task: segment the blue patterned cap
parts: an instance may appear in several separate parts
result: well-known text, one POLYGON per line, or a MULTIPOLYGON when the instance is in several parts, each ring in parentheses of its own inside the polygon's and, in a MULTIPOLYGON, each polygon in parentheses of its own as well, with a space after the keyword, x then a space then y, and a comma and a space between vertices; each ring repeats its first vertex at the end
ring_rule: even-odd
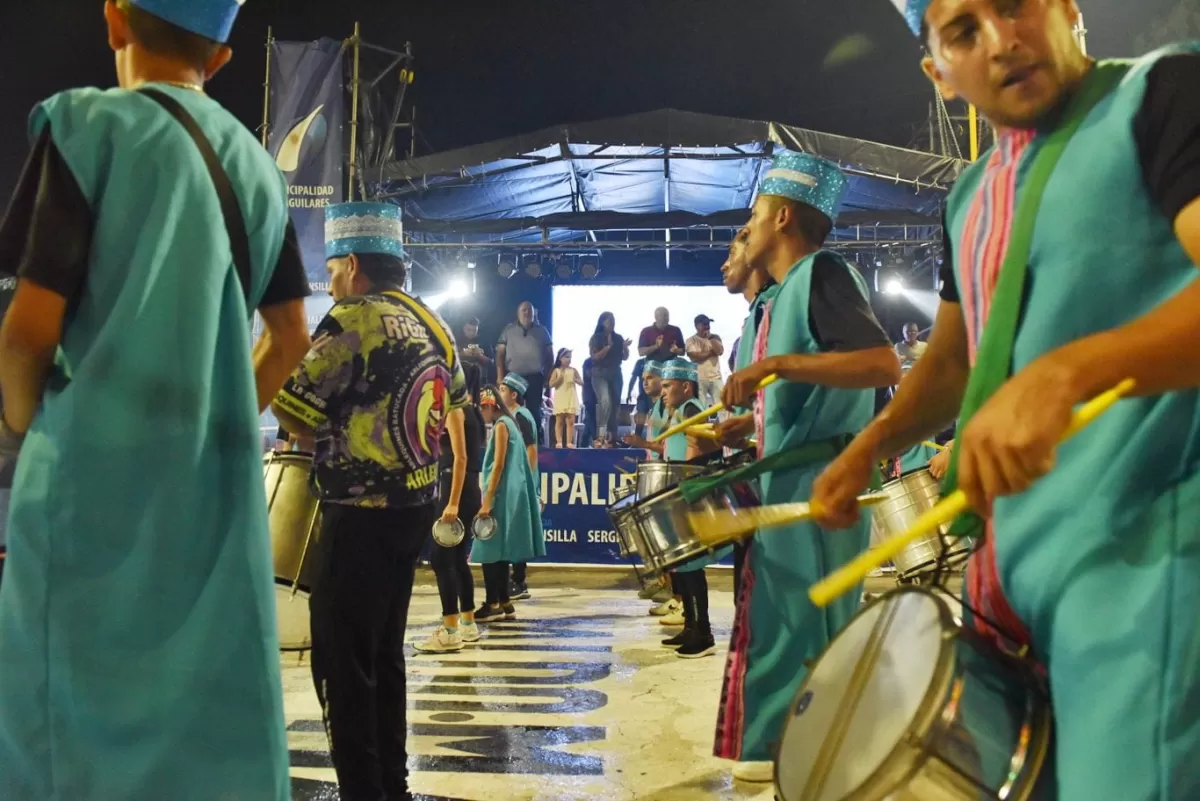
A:
POLYGON ((509 372, 505 376, 502 383, 517 392, 523 396, 527 393, 528 387, 528 381, 516 373, 509 372))
POLYGON ((655 361, 647 361, 643 367, 643 375, 657 375, 661 376, 663 372, 664 366, 661 362, 655 361))
POLYGON ((399 257, 403 256, 403 230, 400 207, 392 204, 371 202, 351 202, 326 207, 325 221, 326 259, 337 258, 355 254, 381 254, 399 257))
POLYGON ((925 13, 932 0, 892 0, 893 4, 903 16, 909 28, 915 35, 919 36, 925 13))
POLYGON ((238 14, 246 0, 130 0, 131 4, 154 16, 192 33, 223 44, 227 42, 238 14))
POLYGON ((782 149, 776 154, 760 185, 759 195, 780 196, 809 205, 825 214, 831 221, 835 219, 848 185, 848 179, 837 165, 825 159, 807 154, 782 149))
POLYGON ((674 359, 665 363, 662 370, 662 378, 665 380, 678 380, 694 382, 698 383, 699 379, 697 365, 682 359, 674 359))

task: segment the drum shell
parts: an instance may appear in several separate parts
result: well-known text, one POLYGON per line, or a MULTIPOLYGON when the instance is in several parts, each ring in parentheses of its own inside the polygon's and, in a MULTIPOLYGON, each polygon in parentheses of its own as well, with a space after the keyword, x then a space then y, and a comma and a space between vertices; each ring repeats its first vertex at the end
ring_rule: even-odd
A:
POLYGON ((298 452, 268 453, 264 458, 264 484, 268 506, 269 524, 276 592, 277 629, 281 648, 285 650, 303 650, 311 647, 308 600, 313 583, 319 573, 323 552, 317 545, 320 539, 321 527, 320 502, 311 490, 309 478, 312 466, 312 455, 298 452))
POLYGON ((633 510, 637 501, 634 485, 630 484, 627 488, 620 488, 614 493, 616 500, 605 509, 618 535, 620 556, 626 557, 638 554, 639 550, 636 535, 636 522, 633 516, 633 510))
POLYGON ((440 519, 432 527, 432 538, 437 546, 445 548, 453 548, 460 544, 465 538, 465 527, 461 520, 455 520, 451 523, 443 525, 440 519))
POLYGON ((641 556, 651 575, 659 575, 734 542, 703 543, 689 521, 689 513, 723 510, 734 510, 759 506, 759 498, 755 483, 746 481, 739 481, 710 492, 693 503, 688 504, 678 486, 645 500, 640 500, 632 509, 633 534, 641 556))
POLYGON ((705 466, 674 462, 656 461, 658 462, 643 462, 638 466, 636 478, 637 494, 638 499, 646 499, 679 485, 682 481, 702 475, 710 471, 705 466))
MULTIPOLYGON (((879 543, 908 531, 920 516, 936 505, 941 499, 940 486, 926 468, 910 472, 885 484, 881 490, 889 498, 873 508, 871 543, 879 543)), ((952 565, 962 563, 970 554, 974 543, 968 538, 956 538, 949 535, 949 526, 941 526, 938 533, 913 542, 893 559, 898 575, 903 579, 934 571, 945 550, 945 564, 952 565)))
MULTIPOLYGON (((1054 739, 1051 706, 1044 685, 1032 663, 1007 654, 955 618, 945 601, 939 597, 942 632, 940 651, 928 657, 936 661, 931 682, 919 710, 882 765, 850 793, 838 793, 805 786, 810 777, 803 774, 791 744, 823 738, 828 734, 816 719, 803 726, 804 701, 829 690, 824 680, 834 671, 843 674, 854 669, 844 664, 822 665, 834 644, 819 658, 799 691, 785 725, 775 779, 779 801, 979 801, 983 799, 1028 801, 1042 785, 1038 781, 1052 782, 1051 775, 1041 776, 1054 739)), ((923 588, 905 587, 886 594, 864 608, 859 615, 906 592, 933 595, 923 588)), ((842 753, 826 757, 834 772, 859 756, 855 751, 842 763, 842 753)), ((860 746, 851 729, 842 748, 845 753, 860 746)), ((881 669, 898 669, 904 662, 884 663, 881 669)), ((873 729, 869 714, 862 722, 864 731, 873 729)), ((859 715, 843 705, 840 715, 859 715)), ((843 637, 857 621, 856 617, 838 637, 843 637)), ((885 699, 871 697, 882 707, 885 699)))

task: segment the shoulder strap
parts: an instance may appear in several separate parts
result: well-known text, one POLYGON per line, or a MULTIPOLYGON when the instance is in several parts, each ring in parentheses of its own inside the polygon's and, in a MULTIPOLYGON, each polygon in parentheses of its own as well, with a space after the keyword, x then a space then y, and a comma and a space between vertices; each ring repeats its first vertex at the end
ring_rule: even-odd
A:
MULTIPOLYGON (((1016 334, 1019 322, 1037 214, 1043 194, 1053 171, 1070 140, 1092 110, 1120 81, 1129 70, 1129 62, 1107 62, 1096 65, 1085 79, 1064 113, 1063 121, 1036 153, 1016 202, 1009 243, 993 295, 990 312, 980 339, 975 365, 970 374, 958 420, 959 427, 965 426, 972 416, 1009 379, 1016 334)), ((956 489, 959 448, 952 451, 951 460, 943 486, 946 494, 956 489)), ((979 520, 967 515, 958 531, 977 525, 979 520)))
POLYGON ((179 102, 167 94, 152 88, 143 88, 138 92, 157 103, 181 124, 193 140, 206 164, 220 203, 226 229, 230 240, 233 262, 248 308, 252 307, 251 294, 251 253, 248 233, 242 212, 231 182, 214 149, 196 121, 179 102))

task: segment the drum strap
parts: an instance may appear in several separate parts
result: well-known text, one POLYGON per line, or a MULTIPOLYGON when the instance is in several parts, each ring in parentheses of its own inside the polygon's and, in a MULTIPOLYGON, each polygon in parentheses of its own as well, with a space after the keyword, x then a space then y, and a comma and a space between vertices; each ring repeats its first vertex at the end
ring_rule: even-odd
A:
MULTIPOLYGON (((795 448, 769 455, 751 464, 709 476, 703 476, 680 483, 680 493, 686 502, 693 503, 708 494, 737 482, 748 481, 769 473, 798 468, 831 461, 837 457, 854 437, 847 434, 803 444, 795 448)), ((873 492, 882 488, 880 473, 875 470, 871 484, 873 492)))

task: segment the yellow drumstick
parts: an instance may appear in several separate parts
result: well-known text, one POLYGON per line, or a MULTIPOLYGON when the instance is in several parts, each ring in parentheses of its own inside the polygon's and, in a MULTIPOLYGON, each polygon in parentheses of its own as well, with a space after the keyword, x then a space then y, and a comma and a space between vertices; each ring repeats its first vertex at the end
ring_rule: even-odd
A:
MULTIPOLYGON (((658 442, 682 432, 698 424, 706 422, 711 416, 725 409, 724 403, 718 403, 708 409, 666 430, 650 440, 650 442, 658 442)), ((778 375, 772 374, 765 378, 757 385, 755 392, 760 391, 778 380, 778 375)))
MULTIPOLYGON (((814 516, 813 504, 807 503, 786 503, 781 504, 733 510, 722 509, 705 511, 689 512, 688 519, 698 541, 705 545, 718 545, 746 537, 758 530, 801 522, 814 516)), ((889 495, 882 493, 859 496, 858 501, 860 505, 871 506, 888 501, 889 495)))
POLYGON ((924 441, 920 444, 932 448, 938 451, 943 451, 947 450, 947 447, 932 441, 924 441))
MULTIPOLYGON (((816 606, 823 607, 850 591, 865 579, 870 572, 892 560, 914 541, 932 535, 942 526, 950 523, 969 508, 968 500, 962 490, 956 490, 919 518, 909 530, 886 541, 859 556, 810 588, 809 597, 816 606)), ((1059 443, 1073 436, 1110 408, 1120 399, 1131 392, 1136 385, 1133 379, 1127 379, 1117 386, 1086 403, 1073 415, 1071 424, 1059 443)))

